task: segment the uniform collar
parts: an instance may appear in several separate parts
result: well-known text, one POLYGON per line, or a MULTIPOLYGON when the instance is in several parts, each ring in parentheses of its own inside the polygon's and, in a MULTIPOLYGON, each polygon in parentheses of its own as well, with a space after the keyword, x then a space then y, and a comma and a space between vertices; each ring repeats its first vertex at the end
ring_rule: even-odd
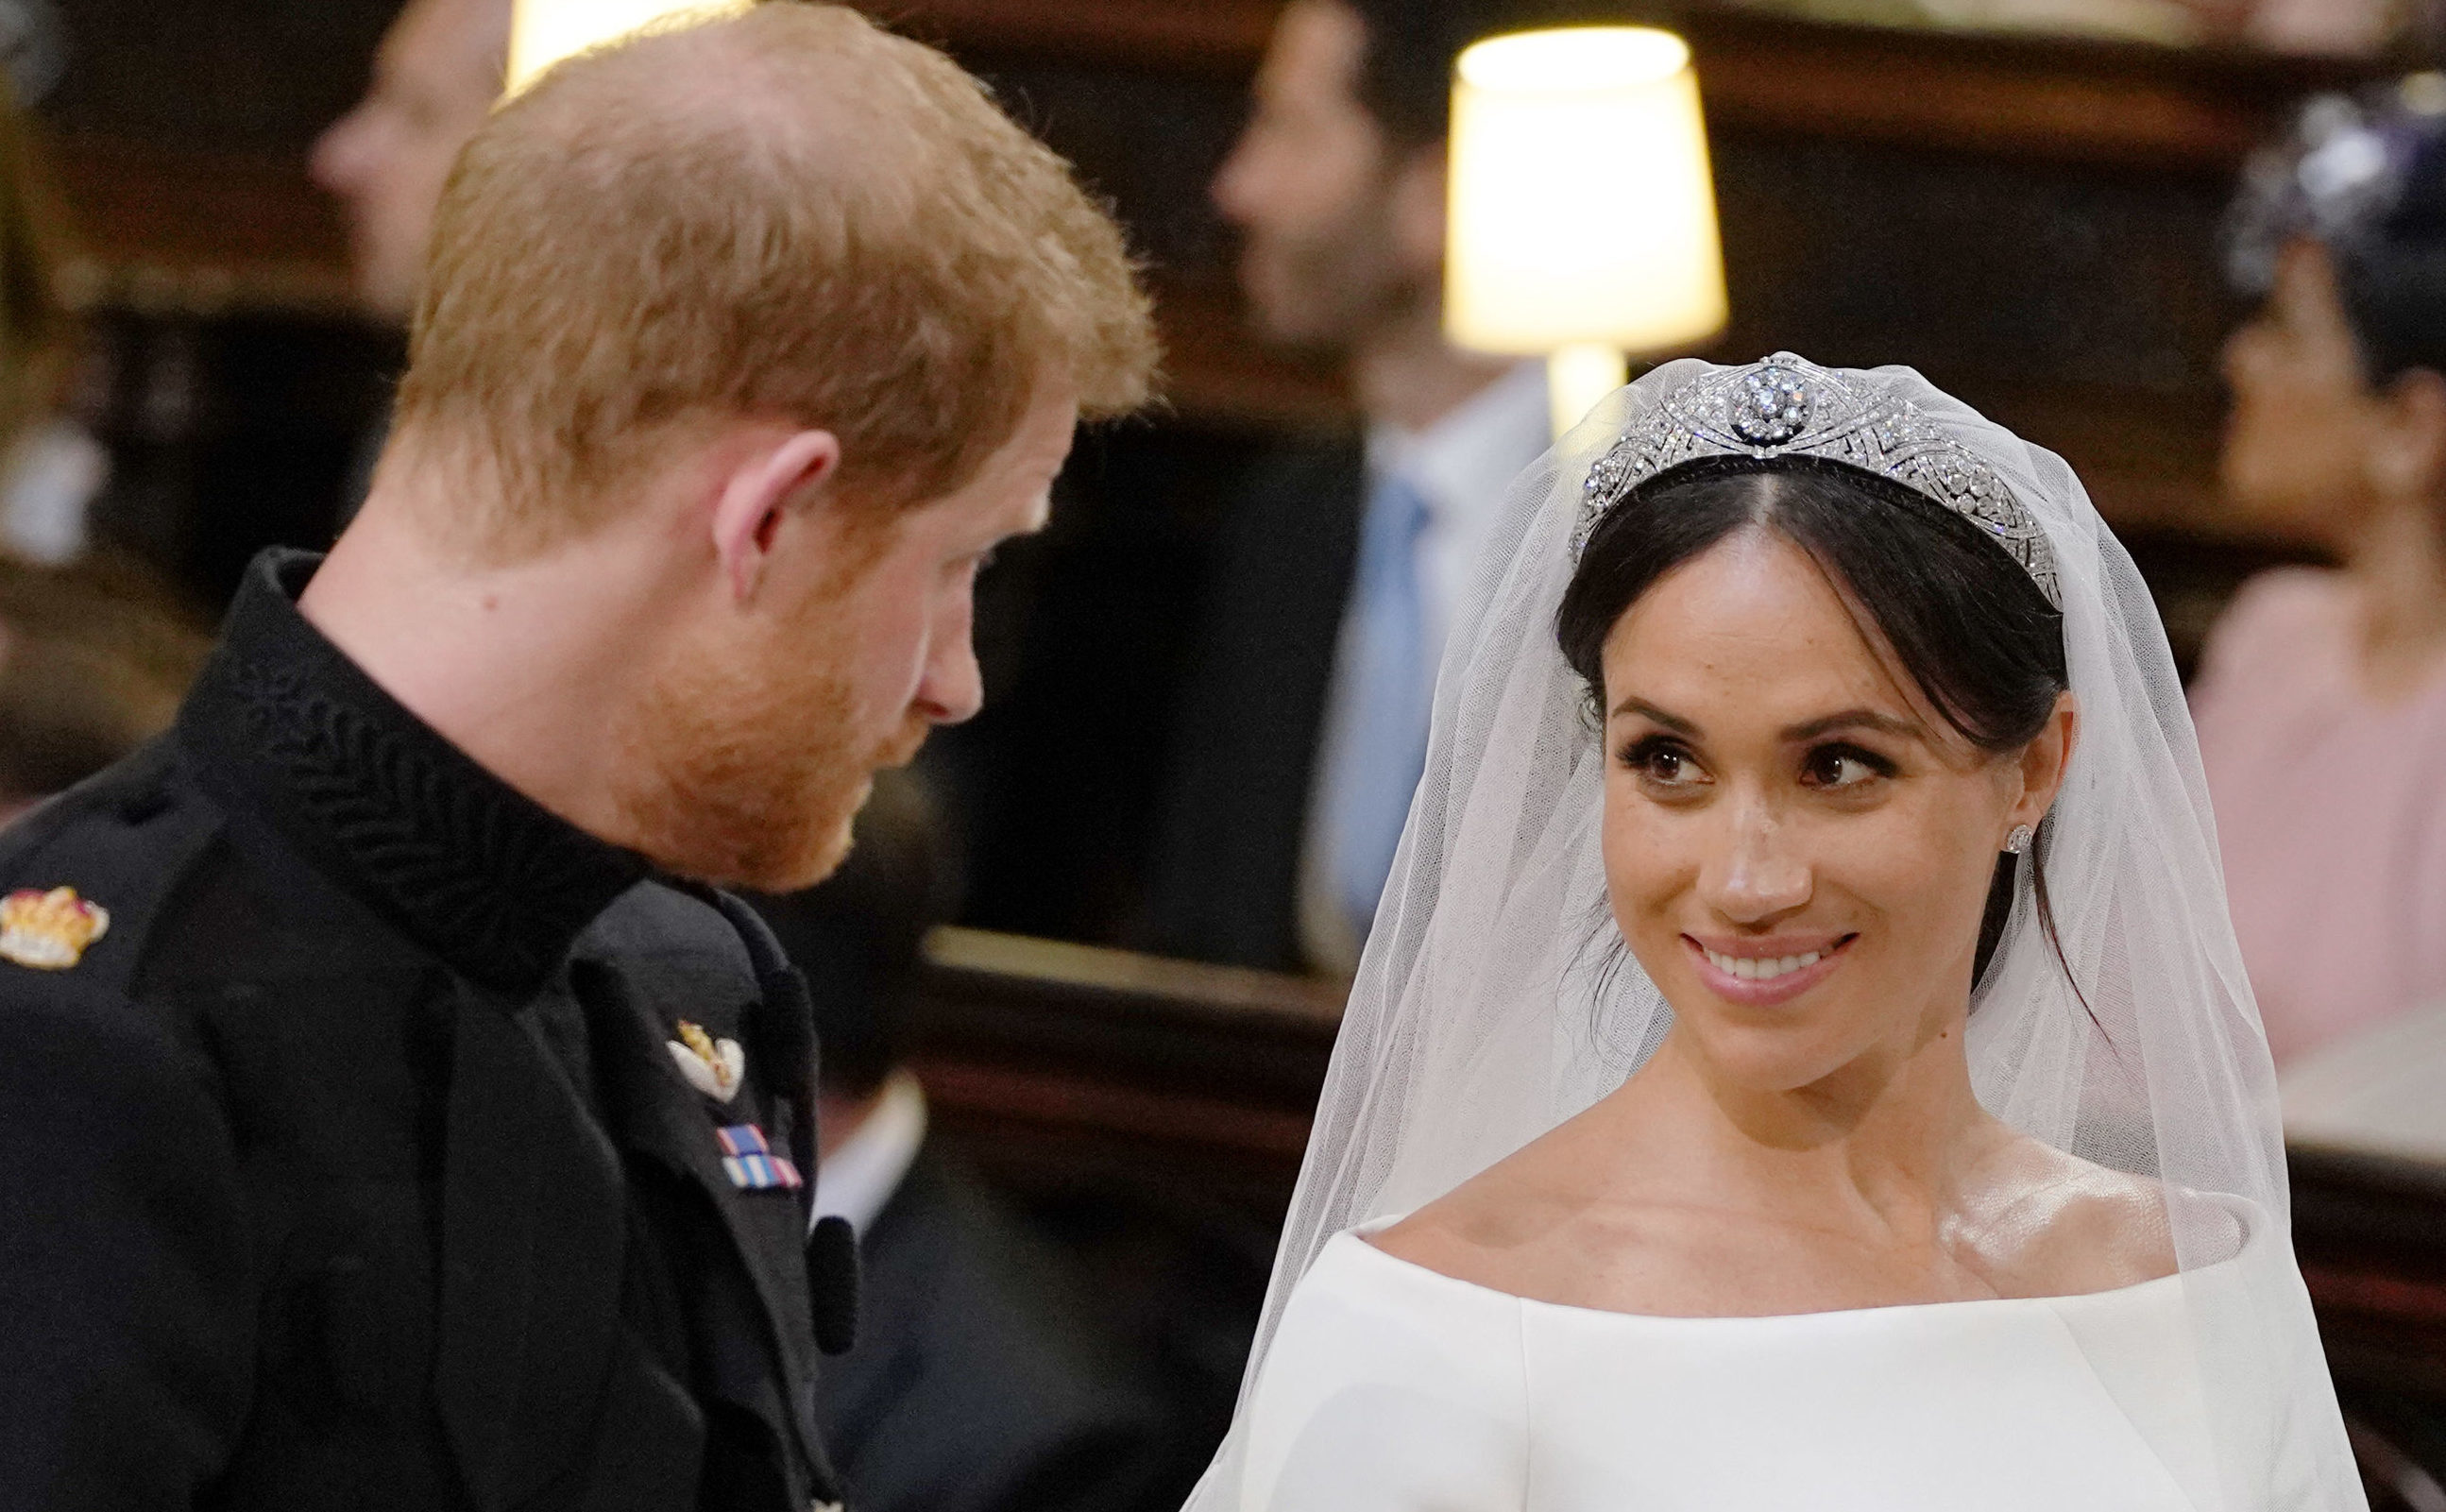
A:
POLYGON ((610 903, 651 870, 644 858, 583 832, 494 776, 385 692, 300 614, 295 599, 321 562, 320 555, 274 549, 252 562, 226 621, 222 640, 179 714, 179 738, 200 783, 232 808, 258 816, 314 864, 458 973, 513 994, 531 994, 560 965, 575 936, 610 903))

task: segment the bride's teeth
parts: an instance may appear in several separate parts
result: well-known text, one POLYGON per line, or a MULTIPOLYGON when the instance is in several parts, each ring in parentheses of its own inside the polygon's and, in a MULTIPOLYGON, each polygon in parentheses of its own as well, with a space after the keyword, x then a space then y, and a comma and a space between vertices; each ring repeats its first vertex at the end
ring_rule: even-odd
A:
POLYGON ((1777 958, 1734 957, 1706 950, 1708 959, 1722 971, 1743 980, 1768 980, 1813 966, 1823 958, 1824 952, 1812 952, 1777 958))

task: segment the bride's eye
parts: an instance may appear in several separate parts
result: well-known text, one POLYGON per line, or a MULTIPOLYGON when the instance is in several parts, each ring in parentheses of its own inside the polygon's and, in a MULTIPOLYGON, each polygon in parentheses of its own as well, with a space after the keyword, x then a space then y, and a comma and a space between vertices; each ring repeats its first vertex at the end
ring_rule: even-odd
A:
POLYGON ((1706 780, 1704 772, 1685 747, 1665 738, 1651 736, 1631 745, 1622 752, 1621 762, 1648 784, 1663 788, 1684 789, 1703 784, 1706 780))
POLYGON ((1801 776, 1804 784, 1823 789, 1839 791, 1856 788, 1877 778, 1893 776, 1895 768, 1891 762, 1855 747, 1831 744, 1813 750, 1804 761, 1801 776))

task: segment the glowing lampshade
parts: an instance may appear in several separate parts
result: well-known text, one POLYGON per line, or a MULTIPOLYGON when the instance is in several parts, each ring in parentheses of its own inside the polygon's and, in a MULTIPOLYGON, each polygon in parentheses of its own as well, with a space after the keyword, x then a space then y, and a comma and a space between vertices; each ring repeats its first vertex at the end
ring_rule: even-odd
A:
POLYGON ((1627 371, 1623 353, 1658 353, 1691 345, 1722 329, 1728 315, 1710 171, 1698 89, 1686 45, 1671 33, 1646 28, 1589 27, 1500 35, 1465 49, 1458 62, 1453 106, 1445 328, 1455 344, 1486 352, 1549 356, 1557 434, 1573 423, 1627 371))
POLYGON ((752 0, 516 0, 510 43, 507 91, 513 95, 559 60, 668 19, 715 15, 745 8, 752 0))

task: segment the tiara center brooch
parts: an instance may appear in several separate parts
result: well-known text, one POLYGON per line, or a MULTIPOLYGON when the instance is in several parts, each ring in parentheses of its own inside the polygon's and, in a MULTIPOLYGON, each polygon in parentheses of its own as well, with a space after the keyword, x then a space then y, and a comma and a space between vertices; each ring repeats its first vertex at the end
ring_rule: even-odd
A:
POLYGON ((1769 362, 1743 372, 1740 387, 1733 396, 1728 421, 1735 434, 1752 445, 1772 447, 1787 444, 1806 429, 1813 400, 1803 376, 1795 369, 1769 362))
POLYGON ((1712 369, 1651 404, 1590 468, 1571 548, 1576 558, 1603 517, 1642 482, 1684 463, 1709 457, 1806 456, 1837 463, 1891 479, 1969 521, 2020 563, 2050 604, 2061 608, 2056 562, 2043 530, 2002 477, 1969 446, 1925 413, 1893 384, 1873 373, 1827 370, 1785 351, 1747 367, 1712 369))

